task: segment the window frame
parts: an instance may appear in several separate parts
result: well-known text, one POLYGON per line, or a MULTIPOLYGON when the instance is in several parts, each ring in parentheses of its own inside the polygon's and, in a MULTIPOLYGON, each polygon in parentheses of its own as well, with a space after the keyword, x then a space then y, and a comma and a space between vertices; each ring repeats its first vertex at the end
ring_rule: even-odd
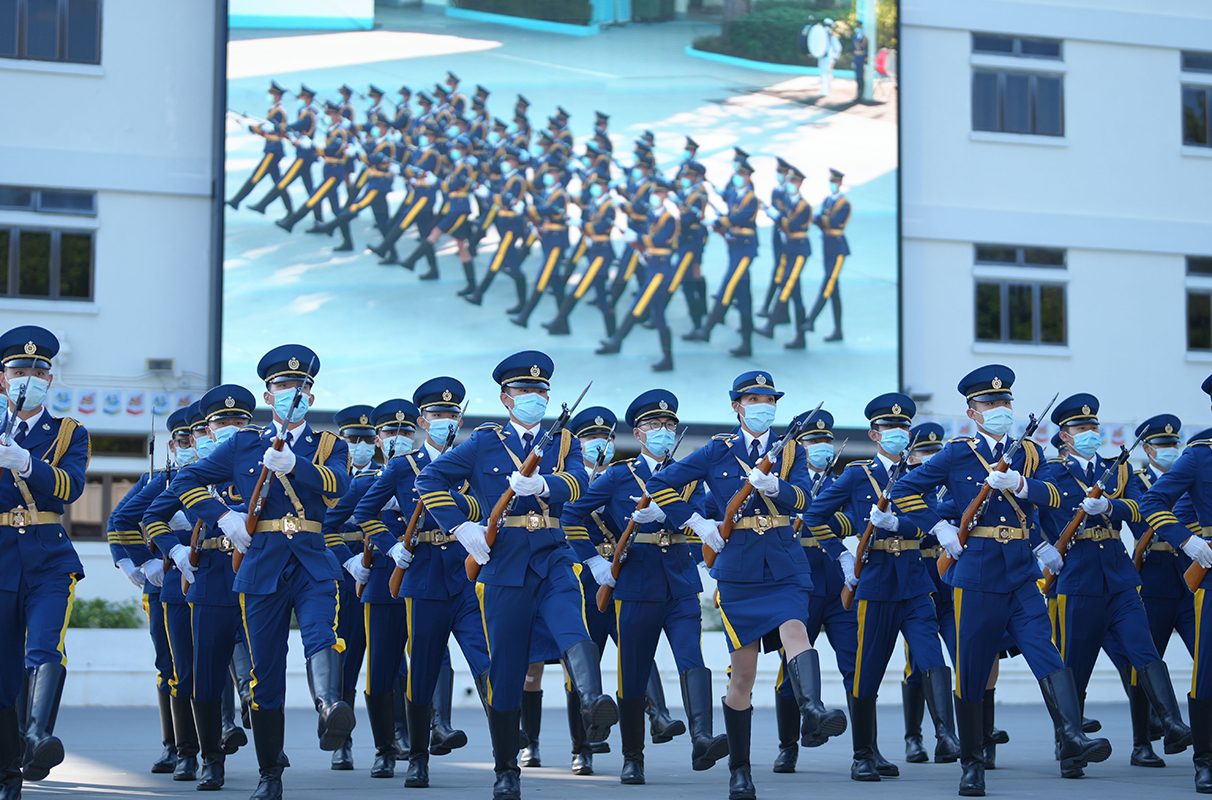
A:
POLYGON ((975 265, 983 267, 1019 267, 1033 269, 1067 270, 1067 248, 1059 248, 1004 244, 987 242, 973 243, 973 259, 975 265), (979 256, 981 248, 988 248, 1011 249, 1015 250, 1016 258, 1015 262, 982 260, 979 256), (1058 265, 1028 262, 1026 258, 1027 251, 1047 251, 1061 253, 1062 263, 1058 265))
POLYGON ((1184 308, 1186 335, 1185 347, 1186 353, 1212 354, 1212 316, 1210 319, 1207 333, 1209 337, 1209 348, 1191 347, 1191 324, 1190 303, 1192 296, 1200 296, 1209 298, 1209 309, 1212 313, 1212 287, 1203 287, 1189 286, 1185 288, 1184 308))
POLYGON ((979 64, 973 64, 970 91, 971 117, 971 131, 977 133, 994 133, 1021 136, 1036 136, 1062 140, 1066 135, 1065 102, 1065 73, 1011 68, 979 64), (1008 130, 1006 108, 1007 80, 1009 75, 1024 76, 1028 79, 1027 93, 1028 131, 1008 130), (1059 115, 1060 129, 1058 133, 1038 131, 1038 107, 1039 99, 1038 82, 1041 77, 1057 81, 1059 85, 1059 115), (977 80, 979 75, 993 75, 996 80, 996 97, 997 127, 993 129, 977 127, 977 80))
POLYGON ((7 259, 7 284, 0 289, 0 299, 20 301, 47 301, 73 303, 95 303, 96 285, 96 275, 97 231, 80 228, 11 224, 0 224, 0 229, 9 233, 8 252, 0 255, 7 259), (51 236, 48 270, 48 293, 44 295, 21 294, 19 290, 20 284, 20 240, 23 232, 46 234, 51 236), (62 238, 64 234, 89 236, 88 291, 87 297, 62 296, 62 238))
POLYGON ((1212 85, 1182 82, 1180 92, 1180 135, 1182 139, 1181 144, 1185 147, 1212 148, 1212 85), (1186 105, 1183 97, 1188 91, 1197 92, 1204 94, 1204 129, 1205 141, 1199 142, 1187 139, 1186 128, 1186 105))
POLYGON ((1187 59, 1189 55, 1205 57, 1212 60, 1212 51, 1181 50, 1180 53, 1180 71, 1184 73, 1200 75, 1205 75, 1212 74, 1212 63, 1208 68, 1190 67, 1187 66, 1187 59))
POLYGON ((11 211, 33 213, 93 217, 97 216, 97 195, 96 191, 60 188, 36 187, 11 184, 0 184, 0 188, 31 192, 31 201, 29 206, 22 206, 0 205, 0 211, 11 211), (91 210, 67 209, 44 207, 42 201, 42 195, 43 191, 48 192, 91 196, 92 206, 91 210))
POLYGON ((97 5, 97 20, 95 45, 96 59, 89 61, 68 59, 68 37, 70 14, 70 0, 56 0, 56 55, 53 59, 26 55, 28 35, 29 0, 16 0, 15 54, 0 54, 0 60, 8 60, 47 63, 99 66, 102 62, 103 29, 104 21, 104 0, 95 0, 97 5))
POLYGON ((1000 33, 973 31, 971 35, 971 53, 975 55, 996 56, 1011 58, 1034 59, 1064 62, 1064 39, 1055 39, 1048 37, 1024 36, 1000 33), (977 49, 977 37, 991 37, 1001 39, 1009 39, 1011 43, 1011 52, 1006 52, 977 49), (1055 43, 1058 47, 1058 55, 1054 56, 1031 53, 1023 53, 1023 41, 1055 43))
POLYGON ((973 341, 977 344, 990 344, 1035 347, 1068 347, 1067 281, 1024 280, 1005 277, 975 277, 974 282, 973 304, 974 316, 973 341), (1009 289, 1010 285, 1030 286, 1032 290, 1032 337, 1030 341, 1010 338, 1009 289), (1041 287, 1058 288, 1063 292, 1062 340, 1058 342, 1046 342, 1041 339, 1042 320, 1041 307, 1041 287), (999 287, 999 339, 980 338, 977 328, 979 321, 979 293, 982 285, 995 285, 999 287))

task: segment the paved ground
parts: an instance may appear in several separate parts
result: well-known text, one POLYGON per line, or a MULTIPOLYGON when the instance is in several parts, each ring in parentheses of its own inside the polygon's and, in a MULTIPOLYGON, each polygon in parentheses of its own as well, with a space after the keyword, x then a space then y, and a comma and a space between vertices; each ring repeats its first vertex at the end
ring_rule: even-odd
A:
MULTIPOLYGON (((1062 782, 1052 755, 1050 724, 1042 706, 999 706, 998 723, 1011 733, 1012 743, 999 749, 999 769, 988 774, 989 795, 1001 798, 1067 797, 1138 800, 1146 793, 1174 797, 1193 792, 1190 753, 1167 757, 1170 767, 1161 771, 1128 767, 1129 741, 1126 703, 1088 705, 1087 712, 1101 720, 1116 749, 1110 761, 1089 768, 1086 781, 1062 782)), ((61 795, 122 798, 197 797, 192 784, 174 783, 169 776, 149 774, 148 768, 158 753, 156 712, 152 709, 64 708, 57 723, 68 750, 67 760, 42 784, 26 784, 25 798, 43 798, 61 795)), ((905 765, 900 741, 901 719, 899 708, 880 709, 885 754, 901 767, 903 777, 878 784, 860 784, 849 781, 849 737, 812 751, 801 751, 800 770, 796 775, 774 775, 768 767, 777 749, 773 710, 757 710, 754 725, 755 778, 761 798, 843 797, 912 799, 955 796, 959 772, 957 765, 905 765)), ((707 773, 690 771, 686 738, 646 749, 646 787, 623 787, 616 782, 620 761, 617 732, 612 735, 613 753, 596 757, 598 776, 574 777, 567 770, 566 728, 563 714, 547 712, 542 739, 543 768, 523 770, 523 789, 528 798, 580 796, 590 786, 593 798, 694 798, 698 800, 726 797, 727 770, 722 763, 707 773)), ((355 733, 355 773, 328 770, 328 755, 316 750, 314 713, 288 710, 286 747, 294 765, 285 773, 286 796, 292 800, 318 800, 340 794, 347 798, 397 798, 406 793, 402 778, 376 781, 368 776, 372 753, 363 708, 358 708, 359 726, 355 733)), ((470 745, 445 758, 431 760, 431 794, 454 800, 491 797, 491 760, 483 714, 473 710, 456 710, 455 723, 469 732, 470 745)), ((246 797, 257 783, 251 748, 230 758, 226 797, 246 797)))

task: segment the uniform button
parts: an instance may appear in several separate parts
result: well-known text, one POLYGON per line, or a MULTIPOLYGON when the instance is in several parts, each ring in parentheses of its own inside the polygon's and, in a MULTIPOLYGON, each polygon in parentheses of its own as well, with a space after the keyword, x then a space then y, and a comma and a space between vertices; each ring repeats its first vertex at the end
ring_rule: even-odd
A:
POLYGON ((1001 517, 1000 520, 1002 522, 1006 522, 1006 518, 1005 517, 1001 517))
POLYGON ((499 471, 500 470, 496 467, 493 468, 494 473, 499 471))
POLYGON ((722 475, 724 477, 728 477, 728 473, 727 472, 723 472, 722 475))
POLYGON ((967 476, 967 480, 971 481, 973 479, 972 476, 967 476))

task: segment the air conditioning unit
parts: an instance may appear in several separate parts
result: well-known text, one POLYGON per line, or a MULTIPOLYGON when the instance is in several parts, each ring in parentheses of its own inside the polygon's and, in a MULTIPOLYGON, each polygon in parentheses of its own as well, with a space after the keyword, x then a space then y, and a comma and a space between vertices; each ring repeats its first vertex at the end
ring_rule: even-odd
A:
POLYGON ((146 358, 146 368, 148 372, 159 372, 172 373, 175 369, 175 360, 171 358, 146 358))

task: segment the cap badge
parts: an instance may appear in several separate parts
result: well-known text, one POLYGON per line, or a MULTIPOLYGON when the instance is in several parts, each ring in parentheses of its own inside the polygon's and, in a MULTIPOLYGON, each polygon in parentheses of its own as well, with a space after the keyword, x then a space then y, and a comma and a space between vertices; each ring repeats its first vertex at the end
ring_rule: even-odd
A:
POLYGON ((668 401, 662 400, 658 402, 658 407, 662 410, 668 410, 669 406, 668 401))
POLYGON ((756 376, 756 381, 757 385, 761 386, 765 386, 767 382, 766 376, 760 374, 756 376))
POLYGON ((541 373, 540 368, 536 365, 532 365, 529 372, 532 378, 538 378, 541 373))
POLYGON ((902 413, 902 407, 898 404, 894 404, 891 409, 893 415, 898 415, 902 413))
POLYGON ((1001 379, 997 377, 994 377, 991 382, 991 388, 995 390, 1000 390, 1003 384, 1001 379))
POLYGON ((816 422, 816 427, 819 429, 823 429, 826 427, 825 423, 823 419, 818 419, 816 422))
POLYGON ((1091 409, 1089 405, 1083 405, 1082 409, 1082 413, 1085 415, 1090 415, 1091 413, 1091 409))
POLYGON ((299 368, 300 364, 299 360, 295 357, 291 357, 288 362, 288 367, 292 370, 296 370, 299 368))
POLYGON ((368 415, 362 414, 359 419, 360 424, 365 425, 369 423, 368 415))
POLYGON ((26 355, 33 355, 37 352, 37 348, 33 341, 28 341, 24 346, 24 351, 26 355))
POLYGON ((929 441, 933 442, 938 440, 937 439, 937 434, 933 432, 931 432, 928 437, 929 441))
POLYGON ((235 407, 235 401, 233 397, 229 396, 224 400, 224 406, 229 409, 235 407))
POLYGON ((1170 424, 1166 424, 1165 429, 1165 433, 1170 434, 1174 433, 1173 426, 1170 424))
POLYGON ((395 417, 397 421, 403 421, 407 418, 405 412, 401 410, 395 413, 395 417))
POLYGON ((604 425, 604 418, 600 415, 595 417, 594 421, 595 425, 600 426, 604 425))
POLYGON ((449 389, 443 391, 442 395, 442 399, 448 402, 452 399, 453 395, 449 389))

